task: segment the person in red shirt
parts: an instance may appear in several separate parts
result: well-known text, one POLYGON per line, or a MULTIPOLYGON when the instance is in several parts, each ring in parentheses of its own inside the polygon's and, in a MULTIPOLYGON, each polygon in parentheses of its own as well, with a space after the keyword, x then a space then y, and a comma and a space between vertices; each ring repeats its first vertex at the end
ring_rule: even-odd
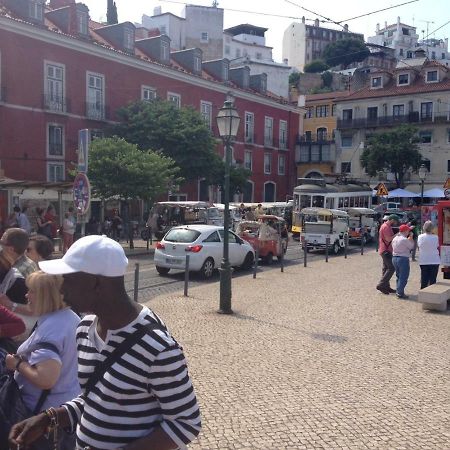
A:
POLYGON ((399 221, 399 217, 395 215, 390 215, 387 219, 381 226, 379 232, 379 253, 383 261, 382 268, 382 276, 376 287, 377 290, 387 295, 391 293, 395 293, 397 291, 390 287, 390 280, 395 272, 394 266, 392 262, 392 256, 393 250, 392 245, 392 241, 394 237, 394 233, 391 226, 399 221))

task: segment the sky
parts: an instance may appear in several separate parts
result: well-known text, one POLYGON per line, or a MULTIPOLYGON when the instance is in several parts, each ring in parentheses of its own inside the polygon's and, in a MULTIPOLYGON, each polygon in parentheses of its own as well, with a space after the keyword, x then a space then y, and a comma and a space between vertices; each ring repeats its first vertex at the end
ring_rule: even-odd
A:
MULTIPOLYGON (((295 0, 219 0, 219 7, 224 9, 224 28, 244 23, 248 23, 270 29, 266 33, 266 45, 273 47, 273 56, 275 60, 281 62, 283 33, 292 22, 300 20, 303 15, 310 24, 318 17, 323 20, 318 14, 337 22, 348 23, 350 31, 362 33, 366 36, 374 35, 377 22, 382 28, 386 20, 389 25, 395 23, 399 15, 402 22, 417 27, 418 34, 422 38, 422 29, 427 35, 427 26, 431 37, 435 37, 441 39, 450 38, 450 15, 449 0, 419 0, 415 2, 353 20, 345 20, 368 13, 404 3, 409 0, 379 0, 375 2, 356 0, 317 0, 313 1, 295 0), (432 32, 448 22, 449 23, 436 32, 432 32), (306 8, 313 12, 306 11, 300 7, 306 8), (231 11, 238 10, 247 12, 231 11), (268 15, 255 14, 263 13, 268 15)), ((170 12, 180 16, 185 3, 179 0, 162 1, 156 0, 115 0, 117 5, 119 21, 141 22, 142 14, 153 15, 153 9, 160 5, 163 13, 170 12)), ((82 0, 89 8, 92 19, 106 21, 107 0, 82 0)), ((204 6, 212 6, 212 0, 194 0, 188 3, 204 6)), ((324 27, 343 29, 333 24, 321 23, 324 27)))

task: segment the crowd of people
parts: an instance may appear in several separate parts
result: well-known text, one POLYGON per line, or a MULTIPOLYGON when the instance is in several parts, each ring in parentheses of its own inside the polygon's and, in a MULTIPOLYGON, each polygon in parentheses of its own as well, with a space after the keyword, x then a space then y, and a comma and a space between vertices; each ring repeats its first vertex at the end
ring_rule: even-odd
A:
POLYGON ((400 220, 397 215, 393 214, 388 216, 380 228, 378 235, 379 239, 378 248, 379 253, 382 259, 382 275, 376 287, 376 289, 386 295, 393 293, 400 299, 407 299, 408 295, 404 292, 410 275, 410 259, 416 262, 416 248, 419 252, 419 256, 418 261, 421 272, 421 284, 420 289, 424 289, 428 286, 436 283, 440 262, 439 245, 438 236, 433 234, 434 226, 431 221, 427 221, 423 224, 422 232, 419 236, 416 231, 416 223, 401 224, 398 229, 398 233, 394 233, 393 226, 398 224, 400 220), (390 281, 395 272, 396 278, 396 289, 391 288, 390 281))
POLYGON ((172 449, 183 448, 198 435, 201 425, 199 409, 181 346, 174 339, 161 319, 150 309, 132 301, 126 292, 124 278, 128 262, 121 244, 105 236, 94 235, 81 238, 72 245, 61 259, 52 259, 47 237, 41 234, 31 238, 24 229, 13 227, 6 230, 0 240, 0 371, 9 376, 0 378, 0 448, 43 450, 106 449, 172 449), (17 422, 9 422, 18 405, 1 403, 6 398, 21 402, 28 413, 17 422), (8 396, 7 391, 16 388, 20 398, 8 396))

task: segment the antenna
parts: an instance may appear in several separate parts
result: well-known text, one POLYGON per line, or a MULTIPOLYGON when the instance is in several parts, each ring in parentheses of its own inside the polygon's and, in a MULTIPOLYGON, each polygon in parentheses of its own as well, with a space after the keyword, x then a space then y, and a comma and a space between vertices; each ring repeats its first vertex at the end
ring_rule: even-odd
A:
POLYGON ((219 4, 218 0, 213 0, 212 7, 217 8, 219 4))
MULTIPOLYGON (((427 32, 426 36, 424 39, 424 41, 426 37, 427 40, 428 39, 429 33, 429 24, 433 24, 435 23, 434 21, 420 20, 420 22, 426 23, 426 34, 427 32)), ((424 33, 424 30, 422 30, 422 33, 424 33)))

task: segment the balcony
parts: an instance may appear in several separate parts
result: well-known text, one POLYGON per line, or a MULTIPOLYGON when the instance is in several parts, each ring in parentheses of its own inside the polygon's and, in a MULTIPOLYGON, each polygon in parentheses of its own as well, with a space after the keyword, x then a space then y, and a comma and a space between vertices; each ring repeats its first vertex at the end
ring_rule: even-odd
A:
POLYGON ((100 121, 106 121, 109 116, 109 111, 107 107, 103 104, 86 102, 86 115, 88 119, 100 121))
POLYGON ((62 113, 69 112, 69 101, 67 98, 58 96, 45 94, 43 97, 43 109, 54 112, 58 113, 62 113))
POLYGON ((419 112, 413 112, 406 115, 390 116, 382 116, 374 118, 346 119, 337 119, 337 129, 358 129, 395 126, 402 124, 426 122, 429 121, 428 116, 420 117, 419 112))
POLYGON ((326 163, 335 163, 336 159, 336 153, 334 144, 330 142, 328 143, 324 143, 304 142, 297 146, 295 152, 295 160, 296 164, 326 163))
POLYGON ((244 136, 244 140, 246 144, 250 144, 251 145, 255 144, 256 140, 256 137, 254 133, 252 133, 247 136, 244 136))
POLYGON ((317 134, 309 134, 297 135, 297 144, 301 145, 313 143, 326 144, 334 143, 335 142, 335 138, 333 134, 321 133, 317 134))

